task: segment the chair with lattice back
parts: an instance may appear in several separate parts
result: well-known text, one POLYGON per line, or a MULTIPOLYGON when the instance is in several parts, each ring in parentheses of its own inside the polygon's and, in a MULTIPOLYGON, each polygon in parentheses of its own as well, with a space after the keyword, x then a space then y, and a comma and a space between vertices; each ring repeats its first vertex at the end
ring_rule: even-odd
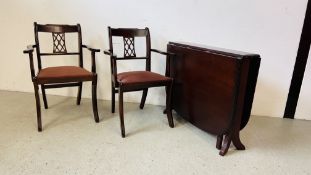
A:
POLYGON ((97 105, 97 97, 96 93, 97 85, 97 79, 95 59, 95 53, 101 51, 98 49, 94 49, 82 44, 81 28, 79 24, 75 25, 64 25, 52 24, 42 25, 35 22, 34 25, 35 41, 35 45, 29 45, 25 51, 24 49, 24 53, 29 54, 30 64, 31 77, 34 87, 36 103, 37 113, 37 117, 38 131, 42 131, 41 111, 39 95, 39 84, 41 87, 43 100, 45 109, 49 108, 48 107, 47 99, 45 91, 47 89, 53 88, 72 87, 77 86, 78 88, 77 100, 76 103, 80 106, 82 90, 82 85, 84 81, 92 81, 92 103, 95 122, 99 122, 98 112, 97 105), (65 55, 76 55, 79 59, 79 64, 76 66, 64 66, 50 67, 42 68, 41 57, 54 56, 62 56, 65 55), (39 42, 39 33, 51 33, 53 41, 53 52, 41 52, 40 46, 45 42, 39 42), (66 46, 66 42, 65 37, 66 33, 77 33, 78 37, 78 52, 68 52, 66 46), (83 68, 83 48, 88 49, 91 53, 91 59, 92 65, 91 72, 83 68), (33 57, 33 51, 36 50, 37 58, 38 70, 38 74, 35 73, 33 57))
POLYGON ((115 111, 115 93, 119 93, 119 113, 121 129, 121 133, 122 137, 125 137, 124 117, 123 104, 123 92, 138 91, 142 90, 143 92, 140 104, 140 108, 143 110, 146 99, 148 91, 148 88, 153 87, 166 86, 166 110, 169 126, 173 128, 174 124, 172 116, 171 105, 170 99, 171 99, 172 84, 173 80, 169 76, 169 58, 175 54, 168 53, 153 49, 151 49, 150 37, 149 28, 142 29, 128 28, 114 28, 108 27, 109 39, 109 43, 110 49, 104 52, 105 54, 110 56, 112 80, 111 84, 112 104, 111 109, 113 114, 115 111), (134 71, 118 73, 117 70, 117 61, 124 60, 132 60, 135 59, 141 59, 146 60, 146 64, 145 71, 134 71), (167 59, 166 62, 166 71, 165 76, 161 75, 157 73, 151 72, 151 51, 165 55, 167 59), (142 57, 136 55, 135 46, 135 37, 145 37, 146 49, 146 55, 142 57), (113 37, 119 37, 123 38, 124 48, 123 56, 119 57, 114 53, 113 44, 113 37))

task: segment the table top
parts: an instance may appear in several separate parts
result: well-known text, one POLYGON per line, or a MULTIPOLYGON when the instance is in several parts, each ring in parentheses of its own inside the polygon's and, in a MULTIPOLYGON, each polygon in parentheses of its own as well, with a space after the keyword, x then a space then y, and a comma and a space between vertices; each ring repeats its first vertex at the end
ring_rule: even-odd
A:
POLYGON ((183 47, 188 47, 192 49, 195 49, 207 52, 210 52, 216 54, 224 55, 229 56, 236 57, 241 59, 243 57, 260 57, 258 54, 241 51, 234 50, 217 47, 209 46, 201 44, 185 42, 169 42, 170 45, 175 45, 183 47))

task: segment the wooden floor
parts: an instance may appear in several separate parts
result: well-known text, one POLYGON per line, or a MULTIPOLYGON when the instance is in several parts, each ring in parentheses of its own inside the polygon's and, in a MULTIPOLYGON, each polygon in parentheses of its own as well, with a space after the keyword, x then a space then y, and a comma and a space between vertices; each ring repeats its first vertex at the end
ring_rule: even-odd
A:
POLYGON ((161 175, 226 174, 306 174, 311 174, 311 121, 297 120, 252 116, 248 125, 241 133, 241 138, 246 147, 246 151, 238 151, 231 147, 227 155, 223 157, 219 156, 215 146, 216 137, 208 134, 196 128, 183 120, 175 114, 174 119, 177 126, 173 129, 168 126, 166 115, 162 113, 163 107, 147 105, 144 110, 139 110, 139 104, 125 103, 125 127, 127 135, 125 139, 121 138, 119 124, 118 113, 110 114, 110 101, 99 101, 99 107, 100 123, 94 123, 90 99, 82 99, 81 106, 75 106, 75 98, 55 96, 48 96, 50 109, 46 110, 42 109, 43 133, 37 133, 34 97, 33 93, 25 93, 0 91, 0 174, 5 175, 26 174, 24 175, 49 174, 53 175, 60 174, 79 174, 83 175, 92 174, 123 174, 144 175, 157 174, 161 175))

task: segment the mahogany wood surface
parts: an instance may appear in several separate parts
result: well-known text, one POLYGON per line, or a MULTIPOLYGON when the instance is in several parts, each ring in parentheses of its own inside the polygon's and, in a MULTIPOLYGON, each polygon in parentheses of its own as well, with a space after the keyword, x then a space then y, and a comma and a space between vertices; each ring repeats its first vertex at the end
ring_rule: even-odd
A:
POLYGON ((236 148, 241 150, 246 149, 239 139, 239 131, 245 127, 249 119, 254 95, 260 62, 260 55, 218 48, 187 43, 178 43, 170 42, 167 46, 167 51, 177 54, 170 61, 170 65, 171 75, 174 79, 172 99, 172 108, 181 116, 199 128, 212 134, 217 135, 217 140, 216 147, 221 150, 219 155, 225 155, 232 141, 236 148))

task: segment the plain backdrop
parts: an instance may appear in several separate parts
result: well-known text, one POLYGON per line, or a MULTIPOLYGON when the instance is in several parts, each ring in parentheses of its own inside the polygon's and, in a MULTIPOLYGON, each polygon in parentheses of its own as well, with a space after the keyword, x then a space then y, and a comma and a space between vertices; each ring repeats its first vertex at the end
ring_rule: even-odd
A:
MULTIPOLYGON (((152 43, 152 48, 166 50, 166 44, 170 41, 182 41, 257 53, 261 55, 262 59, 252 112, 253 115, 258 115, 278 117, 282 117, 284 111, 288 91, 297 51, 306 8, 307 0, 236 0, 232 1, 224 0, 128 0, 65 0, 11 0, 0 3, 0 20, 1 24, 0 31, 1 46, 0 67, 0 89, 5 90, 29 92, 33 92, 33 86, 31 82, 28 56, 21 53, 27 44, 34 44, 33 22, 45 24, 73 24, 80 23, 82 27, 83 43, 102 49, 108 49, 108 41, 107 26, 120 27, 150 28, 152 43)), ((99 76, 98 99, 110 100, 110 69, 109 58, 101 52, 97 56, 97 71, 99 76)), ((296 118, 311 119, 310 98, 311 81, 310 63, 308 63, 305 80, 302 89, 302 93, 298 105, 296 118)), ((149 91, 146 103, 160 105, 165 103, 164 88, 155 88, 149 91)), ((43 59, 43 66, 63 64, 77 64, 77 60, 73 58, 56 58, 48 57, 43 59)), ((159 73, 164 73, 165 61, 164 57, 152 54, 152 70, 159 73)), ((68 96, 76 96, 77 88, 47 90, 47 94, 54 94, 68 96)), ((120 63, 120 71, 143 69, 143 62, 135 62, 120 63)), ((125 101, 138 102, 141 96, 141 92, 129 93, 125 94, 125 101)), ((83 97, 89 98, 91 94, 90 83, 84 83, 83 97)), ((85 50, 85 67, 90 70, 90 54, 85 50)), ((45 39, 44 44, 51 44, 51 40, 45 39)))

